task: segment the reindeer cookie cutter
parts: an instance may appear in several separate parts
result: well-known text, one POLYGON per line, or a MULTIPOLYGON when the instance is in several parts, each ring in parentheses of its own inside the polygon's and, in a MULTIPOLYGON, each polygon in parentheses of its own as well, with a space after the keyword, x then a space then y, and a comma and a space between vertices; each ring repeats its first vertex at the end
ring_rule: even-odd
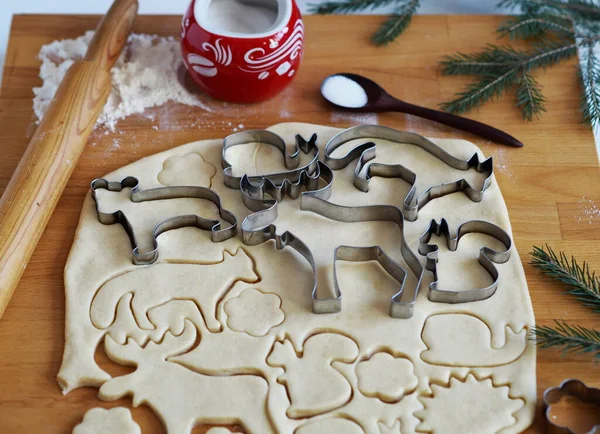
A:
POLYGON ((512 241, 508 233, 496 225, 486 221, 478 220, 467 221, 458 226, 456 236, 452 236, 446 219, 441 219, 440 223, 432 219, 429 226, 419 239, 419 253, 427 258, 425 268, 433 273, 434 280, 429 284, 429 301, 454 304, 484 300, 492 296, 498 287, 499 273, 494 263, 500 264, 509 261, 511 252, 512 241), (455 252, 462 237, 470 233, 481 233, 494 237, 504 244, 505 250, 499 252, 487 247, 481 247, 479 257, 479 262, 486 270, 493 279, 493 283, 487 287, 461 291, 455 291, 440 289, 437 269, 438 255, 438 246, 434 244, 429 244, 432 236, 444 236, 449 250, 455 252))
POLYGON ((98 219, 103 225, 111 225, 117 223, 123 226, 129 238, 132 247, 133 261, 134 265, 148 265, 154 263, 158 258, 159 253, 158 246, 158 236, 168 231, 185 227, 194 227, 211 232, 211 241, 216 242, 221 242, 235 236, 237 232, 237 220, 234 214, 222 207, 220 197, 212 189, 196 186, 184 186, 164 187, 145 190, 139 190, 139 179, 129 176, 120 181, 112 182, 102 178, 95 179, 91 184, 91 194, 95 203, 98 219), (221 222, 217 220, 206 219, 197 215, 181 215, 166 219, 157 223, 152 232, 152 240, 153 250, 146 252, 140 252, 133 227, 123 212, 119 210, 112 213, 105 213, 101 211, 96 192, 100 189, 117 192, 121 191, 125 188, 131 188, 130 200, 135 203, 158 200, 180 198, 191 198, 208 200, 217 206, 220 217, 230 225, 221 228, 221 222))
POLYGON ((329 140, 325 147, 325 162, 334 170, 344 168, 354 160, 358 159, 354 174, 354 184, 357 189, 365 192, 369 191, 369 182, 372 177, 400 178, 412 185, 403 202, 402 212, 405 218, 410 221, 416 220, 419 210, 432 200, 455 192, 462 191, 474 202, 482 201, 484 191, 490 186, 493 173, 493 163, 492 156, 480 162, 479 154, 475 153, 467 160, 462 160, 452 155, 428 139, 415 133, 397 131, 391 128, 377 125, 364 125, 349 128, 342 131, 329 140), (353 140, 370 139, 381 139, 393 142, 414 145, 428 152, 452 168, 464 171, 474 168, 477 172, 487 174, 481 189, 475 189, 463 178, 451 182, 447 182, 430 186, 415 198, 417 174, 401 164, 390 165, 379 163, 368 163, 376 157, 376 143, 368 142, 355 146, 341 157, 333 157, 332 153, 341 146, 353 140))
MULTIPOLYGON (((319 150, 316 144, 317 135, 313 134, 309 140, 307 141, 299 135, 295 135, 295 146, 293 152, 288 153, 285 141, 280 136, 273 132, 268 130, 249 130, 232 134, 226 137, 223 142, 221 158, 224 178, 224 184, 228 187, 234 189, 239 189, 241 178, 233 175, 233 168, 226 155, 228 150, 235 146, 246 145, 250 143, 259 143, 271 145, 280 150, 284 158, 284 163, 287 171, 271 174, 267 176, 274 184, 281 184, 286 180, 296 184, 299 180, 303 173, 312 174, 317 168, 319 150), (305 154, 312 154, 311 158, 308 163, 300 166, 300 150, 305 154)), ((250 176, 248 179, 255 182, 260 182, 266 176, 250 176)))

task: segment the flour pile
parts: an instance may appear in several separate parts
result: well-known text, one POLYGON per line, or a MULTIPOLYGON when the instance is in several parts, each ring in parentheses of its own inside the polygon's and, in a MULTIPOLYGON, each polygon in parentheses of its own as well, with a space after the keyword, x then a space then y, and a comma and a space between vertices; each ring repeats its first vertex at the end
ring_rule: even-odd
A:
MULTIPOLYGON (((111 71, 112 79, 112 91, 102 113, 96 123, 114 131, 117 121, 135 113, 142 113, 147 108, 158 106, 170 101, 188 105, 199 106, 210 111, 197 97, 190 93, 181 85, 177 75, 182 62, 179 43, 175 38, 141 34, 131 34, 121 56, 111 71)), ((89 31, 81 37, 53 42, 41 48, 39 55, 41 61, 40 76, 43 81, 42 87, 32 89, 35 96, 33 102, 34 110, 39 122, 43 116, 68 68, 76 61, 84 57, 94 32, 89 31)))

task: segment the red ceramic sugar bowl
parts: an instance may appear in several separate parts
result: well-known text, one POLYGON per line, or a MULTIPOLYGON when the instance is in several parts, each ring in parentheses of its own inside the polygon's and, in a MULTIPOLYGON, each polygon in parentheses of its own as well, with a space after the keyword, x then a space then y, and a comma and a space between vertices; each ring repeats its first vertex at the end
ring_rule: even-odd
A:
POLYGON ((280 92, 291 82, 299 68, 303 50, 304 28, 300 12, 294 0, 193 0, 182 20, 181 44, 184 63, 190 75, 203 91, 215 98, 238 103, 249 103, 267 100, 280 92))

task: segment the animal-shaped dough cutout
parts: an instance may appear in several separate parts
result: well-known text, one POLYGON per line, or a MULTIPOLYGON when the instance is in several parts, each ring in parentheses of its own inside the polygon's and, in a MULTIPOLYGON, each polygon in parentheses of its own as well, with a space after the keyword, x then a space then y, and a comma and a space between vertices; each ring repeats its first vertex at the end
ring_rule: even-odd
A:
POLYGON ((509 326, 505 326, 506 336, 504 346, 496 348, 492 346, 492 339, 491 330, 485 322, 473 315, 460 313, 431 315, 426 321, 422 333, 422 339, 428 349, 421 353, 421 358, 426 362, 433 365, 479 367, 504 365, 512 362, 519 358, 525 350, 527 343, 526 329, 523 329, 516 334, 509 326))
POLYGON ((90 314, 92 321, 98 329, 107 329, 113 321, 117 303, 125 293, 133 293, 132 307, 138 324, 144 329, 153 329, 154 325, 148 320, 147 313, 149 309, 173 299, 184 299, 193 300, 199 307, 209 329, 217 332, 222 328, 215 315, 217 303, 237 281, 256 282, 259 277, 255 274, 253 261, 241 247, 234 255, 225 251, 221 262, 214 264, 182 264, 162 263, 129 271, 110 280, 99 289, 91 305, 90 314))
POLYGON ((129 409, 122 407, 116 407, 108 410, 100 407, 96 407, 87 411, 84 416, 83 421, 74 428, 72 434, 105 434, 109 433, 122 434, 141 434, 141 430, 138 424, 133 420, 129 409))
POLYGON ((300 418, 313 416, 333 410, 342 406, 350 400, 352 395, 352 389, 346 378, 331 365, 335 362, 350 363, 355 361, 358 356, 358 346, 353 340, 343 335, 335 333, 322 333, 311 336, 306 340, 301 354, 297 355, 290 341, 276 342, 272 351, 266 362, 272 366, 283 367, 286 372, 276 380, 286 386, 292 404, 287 411, 288 418, 300 418))
POLYGON ((141 347, 131 339, 126 345, 119 345, 109 335, 105 339, 105 351, 112 360, 123 365, 134 365, 138 368, 132 373, 111 379, 102 385, 99 392, 99 397, 104 400, 112 401, 131 394, 134 407, 146 403, 157 413, 163 422, 168 434, 188 434, 196 424, 241 424, 247 432, 266 434, 274 433, 274 429, 267 413, 268 384, 262 377, 250 375, 212 376, 196 373, 168 359, 186 352, 195 344, 197 335, 196 328, 187 320, 181 336, 176 336, 168 332, 159 344, 151 341, 145 347, 141 347), (179 385, 178 393, 172 395, 171 390, 174 384, 179 385))
POLYGON ((197 186, 211 188, 211 181, 217 171, 214 165, 207 163, 200 153, 187 153, 189 154, 173 156, 166 159, 163 164, 163 169, 158 175, 158 181, 165 186, 197 186))
POLYGON ((451 432, 465 434, 495 434, 517 422, 513 414, 523 407, 524 403, 522 399, 511 397, 508 385, 496 386, 490 378, 480 380, 472 374, 468 374, 463 381, 452 376, 448 385, 440 385, 434 382, 430 384, 433 395, 420 398, 424 406, 423 410, 414 414, 423 422, 417 428, 417 432, 440 433, 446 433, 451 426, 451 432))
POLYGON ((355 422, 351 420, 342 418, 328 418, 310 422, 301 426, 295 430, 294 434, 364 434, 364 430, 355 422))
POLYGON ((385 352, 378 352, 373 355, 367 360, 362 361, 356 365, 356 373, 358 380, 358 388, 361 393, 366 396, 376 398, 388 403, 399 402, 403 396, 414 392, 418 384, 418 379, 414 372, 414 365, 410 360, 404 357, 396 357, 389 353, 385 352))

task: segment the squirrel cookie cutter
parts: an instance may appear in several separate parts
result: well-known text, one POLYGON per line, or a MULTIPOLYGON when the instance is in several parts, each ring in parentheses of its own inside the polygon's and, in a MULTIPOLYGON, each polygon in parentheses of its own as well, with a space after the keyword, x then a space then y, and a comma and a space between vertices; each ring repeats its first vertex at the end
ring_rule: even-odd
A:
POLYGON ((462 160, 452 155, 428 139, 415 133, 403 132, 387 127, 375 125, 363 125, 349 128, 340 132, 330 139, 325 148, 325 161, 333 170, 342 169, 354 160, 359 159, 354 174, 354 184, 357 189, 367 192, 369 188, 369 182, 372 177, 401 178, 412 186, 403 201, 403 216, 411 222, 417 219, 418 211, 432 200, 455 192, 462 191, 474 202, 482 201, 484 191, 490 186, 493 173, 493 163, 492 156, 480 162, 479 154, 475 153, 467 160, 462 160), (355 146, 344 155, 338 158, 330 156, 336 149, 353 140, 370 139, 381 139, 393 142, 414 145, 428 152, 452 168, 464 171, 474 168, 477 172, 487 174, 481 189, 475 189, 463 178, 454 181, 431 185, 415 198, 417 174, 401 164, 390 165, 379 163, 367 163, 376 157, 376 143, 368 142, 355 146))
POLYGON ((186 227, 196 227, 203 230, 210 230, 212 242, 221 242, 235 236, 237 232, 237 220, 234 214, 222 207, 220 197, 212 189, 196 186, 185 186, 163 187, 144 190, 139 190, 139 181, 136 177, 128 176, 119 181, 112 182, 102 178, 95 179, 91 184, 91 193, 100 223, 107 225, 118 223, 123 226, 129 238, 132 247, 133 261, 134 265, 148 265, 154 263, 158 258, 158 236, 170 230, 186 227), (96 192, 100 189, 116 192, 121 191, 125 188, 131 188, 130 199, 133 203, 178 198, 191 198, 208 200, 217 206, 221 218, 230 224, 222 229, 220 221, 208 219, 195 215, 182 215, 166 219, 157 223, 153 230, 152 235, 153 250, 146 252, 139 252, 138 245, 133 228, 124 213, 120 210, 110 213, 101 212, 96 192))
POLYGON ((299 135, 295 135, 295 146, 292 153, 288 153, 285 141, 280 136, 273 132, 268 130, 248 130, 232 134, 226 137, 223 141, 222 152, 221 156, 224 179, 224 184, 228 187, 234 189, 239 189, 241 178, 233 175, 233 168, 231 163, 227 159, 226 154, 228 150, 235 146, 246 145, 250 143, 262 143, 274 146, 281 151, 284 158, 284 164, 288 171, 261 176, 250 176, 248 180, 258 182, 265 178, 269 178, 273 183, 280 184, 286 180, 296 183, 304 172, 311 174, 316 170, 319 154, 319 150, 316 144, 317 135, 313 134, 309 140, 307 141, 299 135), (311 159, 304 166, 299 166, 300 162, 300 150, 305 154, 312 153, 311 159))
POLYGON ((496 225, 486 221, 478 220, 468 221, 458 225, 456 237, 451 236, 449 225, 444 218, 439 224, 436 220, 431 220, 429 227, 419 238, 419 253, 426 257, 426 269, 432 271, 434 279, 429 286, 429 301, 454 304, 484 300, 492 296, 497 289, 499 278, 499 272, 493 263, 504 263, 509 260, 512 246, 512 241, 508 233, 496 225), (470 233, 479 233, 491 236, 505 244, 506 250, 499 252, 487 247, 481 247, 479 257, 479 263, 483 266, 493 279, 493 283, 487 287, 461 291, 455 291, 440 289, 437 270, 438 254, 438 246, 434 244, 429 244, 432 236, 444 236, 449 250, 455 252, 462 237, 470 233))
MULTIPOLYGON (((571 396, 584 403, 588 403, 600 407, 600 389, 590 387, 581 381, 576 379, 567 379, 560 384, 560 386, 546 389, 543 396, 544 416, 547 422, 547 432, 550 434, 576 434, 569 427, 560 425, 554 422, 550 416, 551 406, 557 403, 565 396, 571 396)), ((585 434, 600 434, 600 425, 595 425, 585 434)))

